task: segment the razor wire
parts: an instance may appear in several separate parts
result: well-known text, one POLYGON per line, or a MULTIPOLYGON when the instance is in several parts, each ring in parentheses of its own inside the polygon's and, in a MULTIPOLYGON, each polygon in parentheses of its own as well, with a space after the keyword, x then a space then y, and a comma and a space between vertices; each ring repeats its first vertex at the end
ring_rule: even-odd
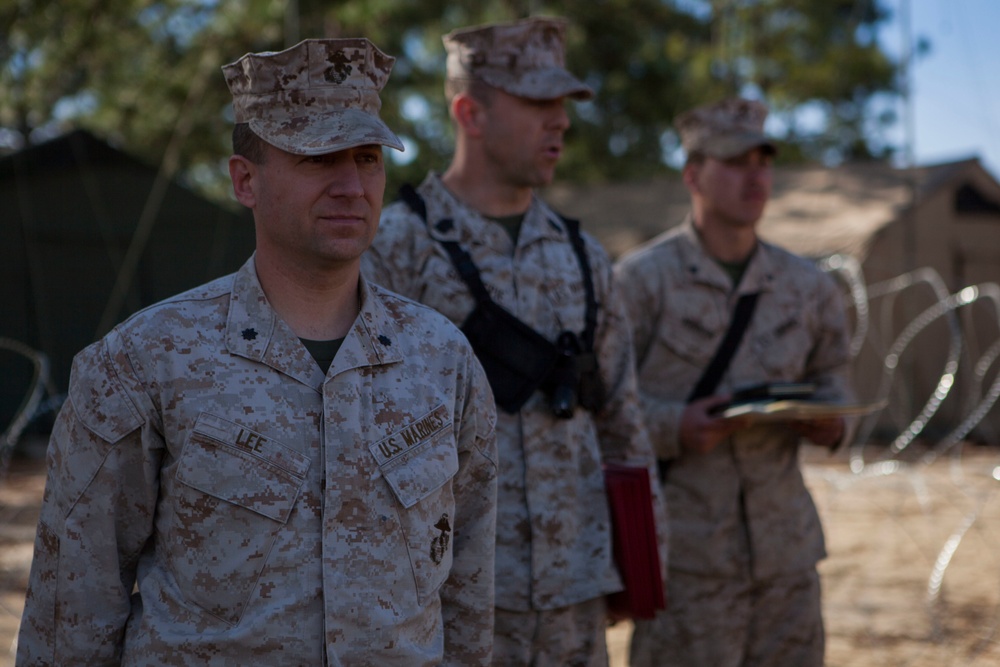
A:
POLYGON ((23 399, 6 429, 0 435, 0 482, 4 478, 7 472, 12 454, 22 434, 42 408, 45 395, 54 396, 50 376, 50 364, 47 355, 13 339, 0 336, 0 348, 22 355, 32 363, 32 377, 23 399))
MULTIPOLYGON (((993 409, 1000 398, 1000 372, 984 391, 987 376, 1000 357, 1000 337, 975 360, 965 385, 971 392, 962 403, 959 423, 911 463, 897 458, 921 433, 955 385, 961 354, 972 352, 964 342, 957 312, 981 302, 992 307, 992 318, 1000 333, 1000 286, 990 283, 967 286, 952 294, 947 292, 939 275, 931 269, 922 269, 867 287, 867 305, 881 298, 877 325, 872 327, 868 339, 884 362, 876 399, 888 399, 903 355, 915 338, 933 323, 944 319, 948 328, 948 346, 943 371, 931 395, 917 416, 906 425, 876 460, 866 460, 864 449, 879 417, 877 413, 866 418, 849 452, 849 473, 825 476, 835 489, 842 490, 863 479, 875 480, 896 476, 906 480, 925 514, 932 505, 932 496, 922 472, 945 454, 951 453, 951 483, 956 491, 973 502, 973 507, 965 512, 938 550, 926 582, 925 605, 933 641, 940 642, 945 635, 943 618, 947 611, 944 596, 945 578, 966 537, 977 528, 988 504, 996 495, 997 484, 970 484, 961 462, 962 445, 968 436, 993 409), (892 336, 895 302, 906 291, 922 285, 930 287, 936 301, 906 323, 899 334, 892 336)), ((991 638, 1000 628, 1000 606, 998 602, 986 632, 991 638)), ((989 482, 1000 482, 1000 465, 988 470, 989 482)), ((983 639, 972 653, 981 652, 990 642, 983 639)), ((848 283, 852 294, 861 291, 848 283)), ((852 347, 852 359, 859 353, 852 347)), ((837 270, 828 264, 824 270, 837 270)))
MULTIPOLYGON (((893 403, 890 399, 894 381, 903 353, 914 339, 932 323, 944 317, 949 330, 948 346, 942 372, 935 387, 917 415, 910 420, 888 447, 889 456, 897 455, 909 446, 920 434, 937 411, 954 386, 963 344, 960 324, 954 310, 961 305, 959 297, 950 295, 938 273, 927 267, 871 286, 866 290, 870 299, 882 297, 880 313, 880 328, 875 332, 876 352, 882 359, 882 373, 875 397, 876 401, 887 401, 889 405, 893 403), (907 290, 922 285, 929 286, 938 301, 908 323, 887 349, 882 347, 892 328, 892 317, 895 298, 907 290)), ((881 416, 880 410, 861 419, 851 448, 850 463, 852 472, 860 473, 866 465, 864 450, 881 416)))
POLYGON ((818 265, 821 270, 839 276, 847 286, 850 303, 855 312, 855 323, 849 349, 851 358, 855 359, 860 352, 867 337, 870 324, 869 296, 861 265, 853 256, 841 254, 836 254, 821 259, 818 265))

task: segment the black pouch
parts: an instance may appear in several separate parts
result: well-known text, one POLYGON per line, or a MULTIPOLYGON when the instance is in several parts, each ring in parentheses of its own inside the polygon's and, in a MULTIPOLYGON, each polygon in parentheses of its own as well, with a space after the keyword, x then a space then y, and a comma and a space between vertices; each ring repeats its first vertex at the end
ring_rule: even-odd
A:
POLYGON ((601 411, 607 401, 607 394, 602 380, 600 376, 596 354, 592 350, 580 354, 577 361, 580 375, 579 388, 579 402, 582 407, 595 414, 601 411))
POLYGON ((488 377, 497 405, 508 413, 516 413, 542 384, 553 368, 557 355, 556 346, 491 300, 478 303, 461 327, 473 348, 488 377))

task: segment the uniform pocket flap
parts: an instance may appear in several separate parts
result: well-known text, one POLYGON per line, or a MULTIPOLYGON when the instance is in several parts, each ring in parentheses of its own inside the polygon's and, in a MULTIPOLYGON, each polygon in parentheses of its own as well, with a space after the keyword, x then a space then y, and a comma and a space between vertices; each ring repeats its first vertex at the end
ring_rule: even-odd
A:
POLYGON ((206 494, 245 508, 282 523, 286 521, 296 501, 310 464, 309 458, 267 437, 234 423, 203 413, 199 418, 178 462, 177 480, 206 494))
POLYGON ((113 444, 140 427, 143 421, 124 389, 121 381, 107 356, 103 343, 99 342, 92 345, 74 357, 68 393, 68 398, 82 423, 91 431, 107 442, 113 444))
POLYGON ((446 407, 442 405, 384 439, 372 445, 370 451, 378 463, 381 471, 400 503, 406 508, 410 508, 446 484, 458 472, 458 461, 451 420, 446 407))

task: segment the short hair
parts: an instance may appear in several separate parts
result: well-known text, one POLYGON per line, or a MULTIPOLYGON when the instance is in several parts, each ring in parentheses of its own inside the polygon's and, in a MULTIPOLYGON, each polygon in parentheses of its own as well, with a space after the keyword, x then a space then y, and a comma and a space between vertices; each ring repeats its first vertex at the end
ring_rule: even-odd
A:
POLYGON ((492 97, 496 89, 480 79, 468 78, 456 78, 448 77, 445 82, 445 96, 449 106, 457 94, 465 94, 471 97, 483 105, 488 107, 492 101, 492 97))
POLYGON ((236 123, 233 128, 232 137, 233 150, 234 154, 242 156, 254 164, 263 164, 266 154, 266 142, 253 132, 247 123, 236 123))

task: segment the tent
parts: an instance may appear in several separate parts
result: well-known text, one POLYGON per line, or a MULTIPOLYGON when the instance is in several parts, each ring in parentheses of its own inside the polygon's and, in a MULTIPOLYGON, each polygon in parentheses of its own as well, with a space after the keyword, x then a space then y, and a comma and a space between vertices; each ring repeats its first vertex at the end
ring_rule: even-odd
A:
MULTIPOLYGON (((0 340, 41 352, 48 359, 51 391, 65 393, 73 355, 129 314, 176 293, 237 269, 253 251, 254 235, 250 211, 223 208, 175 182, 166 182, 162 199, 151 195, 157 183, 157 170, 116 149, 86 131, 79 130, 0 158, 0 340), (147 221, 148 237, 131 271, 126 257, 141 220, 147 221), (112 298, 117 286, 121 298, 112 298)), ((0 345, 0 434, 10 423, 32 381, 35 365, 8 345, 0 345)))

